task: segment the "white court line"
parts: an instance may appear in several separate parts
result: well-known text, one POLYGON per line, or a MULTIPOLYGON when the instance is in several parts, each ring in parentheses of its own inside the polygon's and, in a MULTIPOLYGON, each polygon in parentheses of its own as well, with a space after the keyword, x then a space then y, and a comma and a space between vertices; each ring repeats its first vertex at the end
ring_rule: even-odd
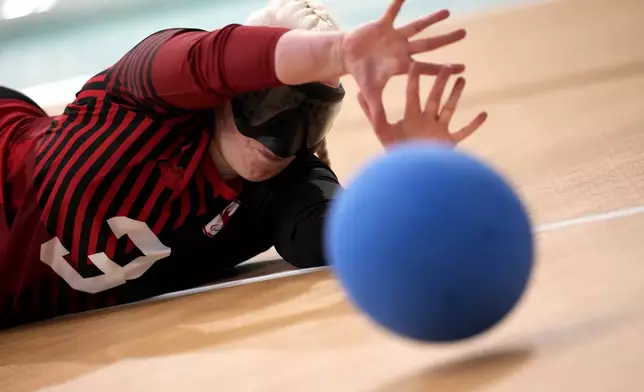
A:
MULTIPOLYGON (((319 267, 315 268, 281 272, 272 274, 205 286, 193 289, 166 294, 138 302, 136 304, 146 303, 191 295, 204 292, 261 282, 279 279, 288 277, 308 274, 324 270, 329 267, 319 267)), ((622 209, 601 213, 588 215, 576 218, 567 219, 551 223, 540 225, 535 228, 535 232, 545 232, 573 226, 611 220, 644 213, 644 205, 635 207, 622 209)))
POLYGON ((285 271, 271 274, 221 283, 196 288, 172 293, 165 294, 151 298, 152 299, 141 301, 144 302, 148 302, 154 300, 163 300, 210 291, 217 289, 221 289, 271 280, 307 274, 320 271, 326 269, 326 267, 319 267, 315 268, 285 271))
POLYGON ((644 206, 636 206, 638 207, 627 208, 603 213, 593 214, 576 218, 568 219, 543 225, 536 227, 536 231, 539 232, 547 231, 588 223, 611 220, 634 215, 644 213, 644 206))

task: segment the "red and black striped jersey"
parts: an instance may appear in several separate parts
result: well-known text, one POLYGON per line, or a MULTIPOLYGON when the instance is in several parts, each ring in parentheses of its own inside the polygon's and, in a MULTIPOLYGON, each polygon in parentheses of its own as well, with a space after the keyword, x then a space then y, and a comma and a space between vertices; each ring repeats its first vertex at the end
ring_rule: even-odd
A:
MULTIPOLYGON (((0 146, 11 161, 13 179, 1 178, 6 192, 1 193, 3 211, 2 234, 8 234, 0 249, 0 325, 8 325, 132 301, 215 279, 219 273, 275 245, 275 233, 281 230, 290 241, 294 236, 295 224, 270 228, 278 219, 299 214, 295 209, 282 209, 278 217, 265 218, 260 207, 270 192, 261 184, 227 183, 220 178, 208 151, 214 128, 214 108, 238 92, 279 85, 273 69, 275 44, 286 29, 231 25, 213 32, 182 29, 163 30, 145 39, 111 67, 89 80, 61 115, 54 118, 48 126, 30 127, 17 121, 1 121, 0 146), (28 142, 17 148, 16 129, 28 129, 28 142), (7 201, 13 197, 21 200, 11 203, 7 201)), ((335 188, 338 180, 328 169, 315 162, 318 177, 335 188)), ((313 158, 301 162, 309 173, 313 158)), ((318 236, 320 219, 316 214, 315 232, 318 236)), ((326 204, 317 191, 315 195, 318 204, 326 204)), ((299 210, 311 216, 311 206, 299 210)), ((306 182, 301 189, 312 194, 306 182)), ((31 116, 43 118, 43 112, 31 116)))

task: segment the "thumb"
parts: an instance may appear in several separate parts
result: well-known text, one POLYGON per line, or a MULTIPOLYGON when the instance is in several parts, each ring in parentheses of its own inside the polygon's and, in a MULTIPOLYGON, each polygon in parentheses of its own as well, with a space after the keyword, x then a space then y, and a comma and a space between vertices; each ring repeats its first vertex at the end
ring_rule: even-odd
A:
POLYGON ((397 127, 393 126, 387 121, 386 114, 382 101, 382 94, 377 94, 375 97, 374 94, 366 94, 366 95, 359 91, 357 98, 363 111, 369 120, 375 134, 380 142, 385 148, 394 143, 397 139, 396 131, 397 127), (372 98, 371 103, 367 100, 367 96, 372 98))
POLYGON ((372 117, 367 103, 364 97, 361 92, 357 92, 357 99, 363 112, 372 124, 373 125, 372 117))

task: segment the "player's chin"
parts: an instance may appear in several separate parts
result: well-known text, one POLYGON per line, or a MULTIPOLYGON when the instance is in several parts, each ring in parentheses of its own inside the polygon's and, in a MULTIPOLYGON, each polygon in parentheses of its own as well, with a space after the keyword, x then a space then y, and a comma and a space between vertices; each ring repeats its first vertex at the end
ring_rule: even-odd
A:
POLYGON ((275 162, 269 163, 261 162, 250 167, 243 177, 248 181, 253 182, 258 182, 265 181, 276 176, 284 170, 288 163, 279 162, 275 162))
POLYGON ((286 158, 278 157, 274 155, 269 155, 258 151, 258 153, 253 155, 252 158, 247 161, 246 170, 243 176, 247 181, 256 182, 264 181, 276 176, 280 173, 293 161, 294 157, 286 158))

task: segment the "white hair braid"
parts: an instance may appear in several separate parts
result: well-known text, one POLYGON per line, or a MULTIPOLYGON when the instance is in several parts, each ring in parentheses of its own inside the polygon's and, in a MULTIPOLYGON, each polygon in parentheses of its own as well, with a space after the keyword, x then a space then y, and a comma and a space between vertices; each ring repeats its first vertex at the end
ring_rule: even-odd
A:
POLYGON ((295 29, 301 29, 315 31, 338 31, 339 27, 324 5, 318 2, 309 0, 270 0, 267 6, 252 13, 246 21, 245 25, 257 25, 274 26, 295 29))

